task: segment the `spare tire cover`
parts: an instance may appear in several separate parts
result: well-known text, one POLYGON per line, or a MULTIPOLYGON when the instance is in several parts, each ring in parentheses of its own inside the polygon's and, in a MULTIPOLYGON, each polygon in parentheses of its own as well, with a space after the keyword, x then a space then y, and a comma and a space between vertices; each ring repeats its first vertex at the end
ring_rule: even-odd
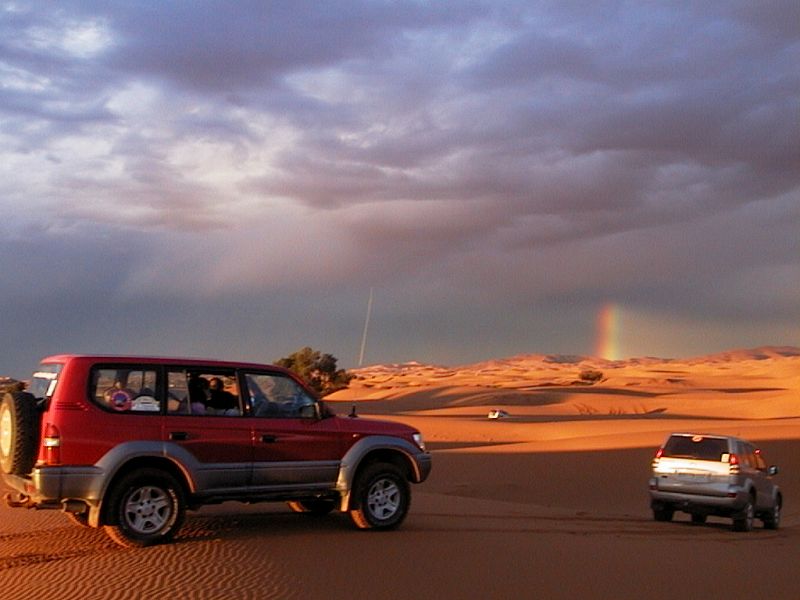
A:
POLYGON ((39 420, 40 416, 34 396, 25 392, 9 392, 2 395, 0 402, 0 468, 4 473, 22 475, 28 474, 34 466, 38 451, 39 433, 39 420))

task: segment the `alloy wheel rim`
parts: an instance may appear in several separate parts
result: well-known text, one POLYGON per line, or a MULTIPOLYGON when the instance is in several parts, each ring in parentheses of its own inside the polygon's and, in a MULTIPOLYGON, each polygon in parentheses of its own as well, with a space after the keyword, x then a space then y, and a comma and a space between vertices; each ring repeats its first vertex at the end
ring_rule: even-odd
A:
POLYGON ((124 507, 124 517, 130 528, 138 533, 145 534, 157 532, 167 524, 172 515, 172 504, 167 492, 157 487, 145 486, 135 490, 128 497, 124 507))
POLYGON ((400 504, 400 490, 396 483, 388 479, 380 479, 373 484, 370 489, 368 494, 367 503, 371 514, 380 520, 386 520, 391 518, 398 511, 400 504))

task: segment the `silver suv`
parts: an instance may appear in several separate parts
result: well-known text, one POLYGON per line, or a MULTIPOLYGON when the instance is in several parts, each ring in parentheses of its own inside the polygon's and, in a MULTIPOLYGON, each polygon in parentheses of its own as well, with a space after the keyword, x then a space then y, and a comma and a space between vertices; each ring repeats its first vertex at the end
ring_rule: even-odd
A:
POLYGON ((778 467, 767 465, 759 449, 749 442, 735 437, 687 433, 672 433, 657 451, 652 462, 652 476, 648 482, 654 519, 658 521, 670 521, 677 509, 689 513, 694 524, 704 523, 709 515, 733 518, 733 529, 737 531, 751 531, 755 517, 761 519, 766 529, 778 529, 783 499, 779 487, 772 482, 772 477, 778 473, 778 467))

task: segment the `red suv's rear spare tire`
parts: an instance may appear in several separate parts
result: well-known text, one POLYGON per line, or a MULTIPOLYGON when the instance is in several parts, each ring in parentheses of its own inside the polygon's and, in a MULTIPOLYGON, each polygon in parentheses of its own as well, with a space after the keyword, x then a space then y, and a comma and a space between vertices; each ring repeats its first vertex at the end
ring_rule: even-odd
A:
POLYGON ((34 396, 25 392, 10 392, 3 394, 0 403, 0 468, 4 473, 22 475, 29 473, 33 467, 37 456, 39 432, 39 414, 34 396))

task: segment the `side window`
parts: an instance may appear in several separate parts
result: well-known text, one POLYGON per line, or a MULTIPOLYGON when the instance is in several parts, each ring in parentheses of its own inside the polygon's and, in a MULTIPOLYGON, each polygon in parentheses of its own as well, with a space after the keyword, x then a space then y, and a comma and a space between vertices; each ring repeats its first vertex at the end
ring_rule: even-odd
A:
POLYGON ((190 406, 188 400, 187 375, 184 370, 175 371, 170 369, 167 373, 167 410, 168 414, 190 414, 190 406))
POLYGON ((299 385, 291 378, 281 374, 248 373, 244 376, 254 416, 269 418, 293 418, 310 417, 315 415, 315 400, 299 385))
POLYGON ((131 366, 93 368, 90 390, 91 399, 97 404, 106 409, 118 412, 139 413, 160 413, 161 405, 156 396, 156 370, 151 368, 131 366))
POLYGON ((167 374, 167 410, 168 414, 228 416, 238 416, 242 414, 237 382, 235 374, 231 372, 222 372, 193 369, 170 369, 167 374))
POLYGON ((759 450, 756 450, 755 454, 756 464, 756 468, 765 472, 768 468, 766 462, 763 456, 759 450))
POLYGON ((755 468, 757 463, 755 457, 755 452, 753 447, 749 444, 741 444, 740 447, 741 458, 744 465, 748 467, 755 468))

